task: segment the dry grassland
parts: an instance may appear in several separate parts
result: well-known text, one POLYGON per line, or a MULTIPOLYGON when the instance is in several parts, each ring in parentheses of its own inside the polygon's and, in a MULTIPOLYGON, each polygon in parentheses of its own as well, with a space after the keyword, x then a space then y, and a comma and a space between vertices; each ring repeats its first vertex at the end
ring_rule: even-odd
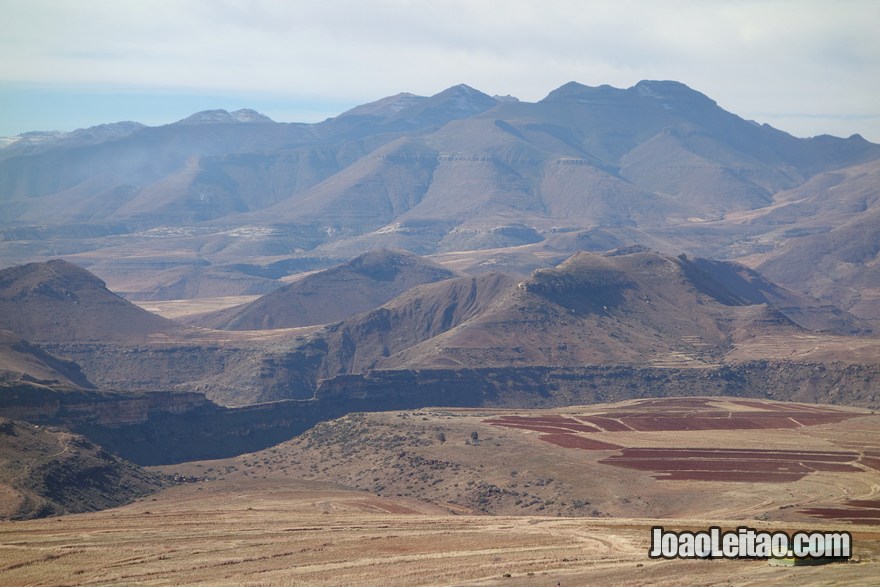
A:
MULTIPOLYGON (((357 415, 326 423, 296 439, 261 452, 232 459, 170 466, 160 469, 200 478, 114 510, 22 522, 0 522, 0 585, 503 585, 507 586, 600 585, 870 585, 880 577, 880 523, 823 518, 820 514, 849 509, 866 516, 880 501, 880 451, 880 417, 864 410, 717 398, 634 401, 617 404, 536 411, 443 409, 357 415), (787 530, 850 530, 854 539, 854 562, 815 567, 778 568, 761 561, 652 561, 648 556, 651 526, 673 529, 705 529, 712 525, 787 530), (681 470, 692 471, 707 455, 734 449, 766 455, 810 454, 804 462, 792 462, 786 482, 697 481, 664 479, 665 472, 610 463, 622 449, 582 449, 573 437, 644 451, 696 450, 681 470), (845 472, 823 470, 822 454, 840 459, 845 472), (731 429, 748 423, 786 428, 731 429), (626 430, 591 432, 596 426, 626 430), (685 426, 719 429, 680 429, 685 426)), ((739 472, 753 464, 726 463, 739 472)))
POLYGON ((209 312, 217 311, 251 302, 260 297, 259 295, 240 295, 238 296, 226 296, 206 298, 199 298, 172 300, 140 301, 132 301, 135 305, 169 319, 179 319, 209 312))
MULTIPOLYGON (((880 576, 877 531, 856 535, 857 556, 864 562, 804 568, 773 568, 764 561, 651 561, 648 556, 651 520, 597 520, 569 518, 472 516, 440 513, 440 508, 408 499, 381 498, 324 484, 274 481, 238 484, 212 482, 174 488, 157 496, 116 510, 33 521, 0 524, 0 581, 5 585, 121 585, 125 584, 296 585, 490 585, 521 586, 609 584, 619 585, 810 584, 866 584, 880 576)), ((660 522, 671 528, 676 522, 660 522)), ((685 527, 696 522, 678 522, 685 527)))

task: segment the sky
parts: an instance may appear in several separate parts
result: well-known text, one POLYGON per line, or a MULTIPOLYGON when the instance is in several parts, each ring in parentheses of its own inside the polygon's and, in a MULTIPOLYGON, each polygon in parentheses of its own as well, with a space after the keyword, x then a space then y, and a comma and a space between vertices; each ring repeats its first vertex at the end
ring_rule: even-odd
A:
POLYGON ((200 110, 254 108, 281 122, 318 122, 357 105, 402 92, 430 95, 462 82, 491 95, 509 95, 536 102, 567 81, 627 88, 644 79, 677 80, 709 96, 728 111, 802 137, 829 134, 846 137, 856 133, 880 144, 880 0, 352 0, 0 0, 0 137, 33 130, 68 130, 130 119, 150 125, 168 124, 200 110))

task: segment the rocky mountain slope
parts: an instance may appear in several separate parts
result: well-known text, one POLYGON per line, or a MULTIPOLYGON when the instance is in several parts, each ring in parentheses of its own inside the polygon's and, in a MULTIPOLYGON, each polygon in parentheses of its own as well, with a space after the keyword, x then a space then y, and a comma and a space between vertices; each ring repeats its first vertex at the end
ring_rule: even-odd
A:
POLYGON ((150 473, 135 465, 109 454, 85 438, 64 431, 43 429, 37 426, 0 417, 0 515, 0 519, 20 519, 99 510, 121 505, 154 492, 169 484, 160 474, 150 473))
POLYGON ((580 252, 554 269, 539 269, 523 282, 496 273, 455 279, 417 287, 377 309, 330 326, 312 336, 304 348, 321 349, 325 356, 317 378, 374 369, 512 367, 543 365, 568 367, 601 364, 630 364, 668 366, 706 366, 723 363, 735 346, 763 337, 793 337, 809 333, 847 336, 870 333, 870 325, 836 308, 776 286, 744 266, 700 259, 674 258, 639 249, 602 255, 580 252))
POLYGON ((108 290, 103 282, 86 270, 62 260, 53 260, 45 263, 35 263, 0 270, 0 328, 37 343, 44 342, 58 342, 111 341, 130 342, 147 339, 152 335, 181 332, 182 326, 141 309, 108 290))
POLYGON ((744 259, 769 277, 782 283, 796 284, 813 296, 827 299, 859 316, 876 320, 880 313, 880 237, 875 229, 880 221, 880 161, 868 163, 818 175, 803 185, 779 196, 779 204, 770 210, 755 212, 742 220, 749 224, 769 227, 773 231, 764 238, 774 244, 771 249, 744 259))
MULTIPOLYGON (((697 259, 668 257, 637 248, 602 255, 580 253, 554 270, 540 270, 525 280, 497 273, 451 279, 415 287, 378 308, 317 329, 264 333, 287 343, 256 346, 228 342, 199 354, 192 344, 164 347, 160 353, 142 346, 122 355, 104 345, 97 354, 82 346, 60 345, 56 350, 70 354, 101 381, 118 385, 134 373, 164 373, 179 390, 206 391, 227 406, 257 401, 322 397, 329 401, 354 401, 360 410, 423 401, 469 405, 489 401, 512 405, 563 405, 567 402, 595 401, 590 392, 631 398, 645 392, 683 393, 695 386, 718 393, 765 389, 767 376, 774 379, 774 392, 812 402, 825 398, 871 406, 875 400, 850 369, 875 368, 879 345, 866 323, 836 308, 774 285, 742 265, 697 259)), ((160 379, 137 379, 142 389, 158 389, 160 379)))
MULTIPOLYGON (((87 271, 59 262, 4 271, 7 299, 6 327, 39 343, 42 361, 25 375, 11 363, 6 368, 13 381, 55 381, 62 385, 145 392, 185 391, 202 393, 227 406, 283 399, 309 399, 319 391, 322 381, 341 376, 408 369, 457 371, 462 369, 579 368, 592 365, 666 369, 716 368, 729 364, 764 360, 875 365, 878 345, 869 324, 835 307, 775 285, 751 269, 732 263, 668 256, 636 247, 599 254, 580 252, 553 269, 539 269, 525 279, 494 272, 415 285, 380 306, 323 326, 241 331, 220 331, 188 328, 149 313, 113 295, 87 271)), ((266 326, 291 306, 300 316, 340 310, 369 302, 372 280, 385 278, 386 296, 413 279, 446 277, 446 272, 409 254, 375 253, 332 271, 314 273, 314 302, 302 293, 313 287, 303 277, 299 301, 272 294, 245 307, 257 326, 266 326), (331 290, 342 290, 337 305, 331 290), (364 284, 364 293, 350 285, 364 284)))
POLYGON ((0 389, 15 386, 24 383, 51 387, 53 389, 86 389, 94 387, 83 374, 80 366, 73 362, 55 356, 6 330, 0 330, 0 389))
POLYGON ((200 316, 187 322, 201 326, 229 330, 247 330, 295 327, 330 323, 379 306, 414 286, 455 277, 454 273, 424 258, 406 252, 381 250, 363 254, 344 264, 311 274, 273 291, 250 303, 200 316))

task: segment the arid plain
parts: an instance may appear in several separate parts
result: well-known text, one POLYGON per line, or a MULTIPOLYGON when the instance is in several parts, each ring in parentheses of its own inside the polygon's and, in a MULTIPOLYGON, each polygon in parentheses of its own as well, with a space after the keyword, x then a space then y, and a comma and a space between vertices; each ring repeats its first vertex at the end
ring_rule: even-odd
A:
POLYGON ((438 409, 353 415, 323 424, 293 440, 261 452, 230 459, 165 466, 159 470, 188 481, 124 507, 100 512, 0 524, 0 576, 7 585, 111 585, 126 584, 491 585, 680 584, 685 575, 689 584, 870 584, 880 573, 880 416, 865 410, 728 398, 669 398, 539 411, 511 410, 438 409), (759 560, 659 561, 648 558, 651 526, 680 530, 746 526, 787 530, 849 530, 855 543, 852 562, 810 567, 780 568, 759 560))

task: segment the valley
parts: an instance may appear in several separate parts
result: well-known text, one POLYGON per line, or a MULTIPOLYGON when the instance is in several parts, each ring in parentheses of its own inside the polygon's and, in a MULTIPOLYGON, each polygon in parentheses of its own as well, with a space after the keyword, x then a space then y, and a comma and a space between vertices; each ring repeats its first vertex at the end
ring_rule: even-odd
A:
POLYGON ((800 138, 727 112, 709 97, 678 82, 646 80, 626 89, 566 83, 535 103, 491 96, 462 84, 430 96, 395 94, 314 124, 278 123, 254 110, 208 110, 157 128, 128 122, 75 132, 21 135, 0 144, 0 583, 29 585, 206 584, 414 585, 679 584, 684 574, 709 584, 864 584, 880 575, 880 282, 877 230, 879 146, 858 136, 800 138), (654 560, 647 557, 652 526, 697 530, 713 526, 852 531, 856 551, 850 563, 795 568, 770 567, 765 560, 654 560))

